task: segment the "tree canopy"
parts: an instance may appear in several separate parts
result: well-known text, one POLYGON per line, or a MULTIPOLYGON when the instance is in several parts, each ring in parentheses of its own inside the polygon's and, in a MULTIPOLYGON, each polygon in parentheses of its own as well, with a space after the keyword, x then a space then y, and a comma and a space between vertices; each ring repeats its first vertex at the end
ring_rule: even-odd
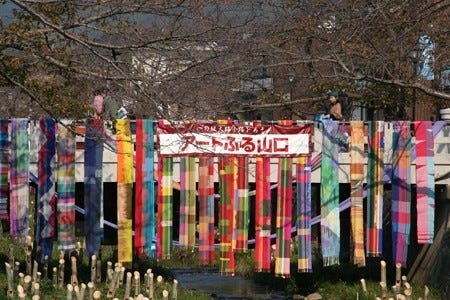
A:
POLYGON ((93 90, 106 85, 111 95, 124 101, 136 117, 160 117, 176 119, 203 119, 244 114, 249 111, 288 107, 299 117, 308 117, 313 103, 323 98, 327 90, 334 88, 349 96, 357 104, 380 109, 407 106, 413 92, 420 97, 427 97, 436 103, 450 101, 450 94, 440 86, 440 72, 450 64, 449 29, 448 25, 450 6, 449 0, 420 1, 380 0, 342 1, 336 0, 202 1, 198 0, 148 1, 107 0, 97 1, 9 0, 7 4, 13 6, 13 17, 1 24, 0 41, 0 85, 9 88, 23 104, 0 111, 3 116, 47 115, 57 118, 83 118, 91 100, 93 90))

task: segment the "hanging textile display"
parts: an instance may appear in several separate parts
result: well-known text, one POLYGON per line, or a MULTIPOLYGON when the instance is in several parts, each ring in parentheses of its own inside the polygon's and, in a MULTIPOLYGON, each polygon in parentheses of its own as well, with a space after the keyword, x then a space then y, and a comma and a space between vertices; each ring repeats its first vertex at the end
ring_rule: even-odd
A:
POLYGON ((139 256, 146 255, 152 257, 154 256, 155 248, 153 242, 155 235, 155 212, 154 179, 154 139, 153 120, 145 119, 136 119, 136 155, 135 178, 135 204, 134 227, 135 232, 134 239, 134 245, 135 253, 139 256))
POLYGON ((11 119, 11 147, 10 192, 10 233, 12 237, 18 238, 24 241, 28 235, 29 227, 29 220, 28 216, 29 210, 29 173, 30 153, 28 141, 29 140, 28 127, 28 119, 22 118, 11 119))
POLYGON ((117 150, 117 220, 118 228, 117 232, 118 240, 118 261, 123 264, 130 264, 132 261, 133 248, 132 241, 132 203, 133 181, 133 146, 129 119, 117 119, 116 124, 117 150))
POLYGON ((234 215, 233 216, 234 194, 234 169, 235 157, 219 157, 219 186, 221 199, 220 206, 219 228, 220 238, 219 252, 220 254, 220 274, 234 274, 234 257, 232 241, 233 237, 234 215))
POLYGON ((277 233, 275 257, 275 276, 286 277, 290 277, 291 240, 292 216, 292 158, 280 158, 278 168, 278 179, 277 202, 276 233, 277 233))
POLYGON ((157 243, 157 259, 169 259, 172 252, 172 244, 173 238, 172 234, 173 228, 173 158, 169 157, 159 157, 158 162, 158 213, 157 220, 158 218, 157 243))
POLYGON ((338 130, 339 122, 331 121, 323 121, 322 163, 321 174, 321 226, 321 242, 323 261, 324 266, 330 266, 339 263, 340 241, 340 227, 339 204, 339 167, 338 162, 339 146, 336 138, 338 130))
POLYGON ((88 119, 86 125, 86 130, 84 148, 84 205, 85 213, 84 230, 86 238, 86 250, 89 257, 94 254, 98 254, 100 248, 100 244, 103 237, 103 183, 102 174, 103 152, 103 125, 103 120, 99 119, 88 119))
POLYGON ((420 244, 429 244, 433 243, 434 231, 435 202, 434 157, 434 140, 431 121, 414 121, 416 142, 416 167, 417 213, 417 242, 420 244))
POLYGON ((196 213, 195 215, 196 205, 196 164, 195 157, 182 157, 180 161, 180 214, 179 237, 180 246, 189 247, 193 247, 195 244, 195 231, 196 213))
POLYGON ((199 185, 198 190, 199 212, 198 238, 199 250, 199 259, 201 265, 214 265, 215 259, 215 254, 214 237, 215 233, 214 220, 214 172, 213 157, 200 156, 199 159, 199 185))
POLYGON ((383 185, 384 167, 384 121, 368 122, 368 150, 367 173, 367 203, 366 214, 367 218, 366 231, 366 255, 370 257, 379 257, 382 253, 382 238, 383 216, 383 195, 384 189, 383 185))
POLYGON ((406 121, 393 121, 393 144, 392 197, 391 211, 392 225, 393 259, 393 264, 400 263, 406 268, 407 257, 407 253, 409 242, 411 215, 411 194, 410 153, 411 147, 410 126, 410 122, 406 121))
POLYGON ((270 158, 266 157, 256 157, 256 168, 255 183, 256 187, 255 200, 255 272, 270 272, 271 268, 271 198, 270 175, 270 158))
POLYGON ((311 232, 311 160, 311 156, 301 156, 297 158, 297 174, 296 178, 297 190, 296 188, 297 196, 297 226, 298 248, 298 272, 312 272, 312 255, 311 232))
POLYGON ((8 208, 9 204, 8 197, 9 199, 9 182, 10 162, 9 149, 10 145, 8 129, 9 123, 9 119, 0 119, 0 220, 9 220, 8 208))
POLYGON ((236 245, 235 250, 238 252, 247 252, 248 248, 248 242, 249 220, 250 217, 249 212, 249 199, 248 176, 248 159, 245 157, 237 157, 237 194, 235 197, 236 224, 235 227, 236 245))
POLYGON ((351 160, 350 165, 350 169, 351 205, 350 209, 353 246, 354 253, 353 258, 354 263, 359 267, 365 266, 364 235, 363 199, 364 166, 365 163, 364 158, 364 121, 350 121, 350 135, 351 139, 350 156, 351 160))
POLYGON ((58 194, 57 201, 57 219, 58 245, 58 249, 62 251, 69 251, 75 249, 76 244, 75 235, 75 163, 76 143, 74 135, 70 128, 72 124, 70 121, 62 121, 62 123, 57 125, 56 149, 57 153, 57 168, 56 172, 57 176, 57 190, 58 194))

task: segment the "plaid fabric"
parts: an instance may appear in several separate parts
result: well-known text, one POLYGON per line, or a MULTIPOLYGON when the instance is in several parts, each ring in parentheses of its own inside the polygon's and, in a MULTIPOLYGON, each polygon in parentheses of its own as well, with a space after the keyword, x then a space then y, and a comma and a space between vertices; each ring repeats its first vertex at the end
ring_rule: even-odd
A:
POLYGON ((196 216, 195 212, 196 208, 196 164, 195 157, 182 157, 180 163, 180 212, 179 235, 179 241, 181 246, 188 247, 193 247, 195 243, 195 226, 196 216))
POLYGON ((118 237, 118 261, 123 264, 130 264, 132 261, 133 247, 132 241, 132 202, 133 180, 133 148, 130 124, 129 119, 117 119, 116 126, 117 148, 117 215, 118 229, 117 233, 118 237))
POLYGON ((235 159, 232 157, 219 157, 219 186, 221 199, 220 208, 219 230, 220 236, 220 244, 219 248, 220 258, 220 274, 234 274, 234 258, 232 241, 233 235, 234 217, 233 213, 234 193, 234 163, 235 159))
POLYGON ((278 168, 278 176, 277 205, 276 232, 277 233, 275 257, 275 271, 274 269, 275 276, 290 277, 291 240, 292 216, 292 158, 280 158, 278 168))
POLYGON ((353 257, 354 263, 360 267, 365 266, 364 235, 363 200, 364 165, 364 121, 350 121, 351 138, 350 157, 351 157, 350 172, 351 198, 351 221, 353 241, 353 247, 354 253, 353 257))
POLYGON ((148 120, 138 119, 136 122, 136 155, 135 180, 136 184, 135 193, 135 208, 134 225, 135 233, 134 246, 135 252, 138 256, 147 255, 154 258, 155 248, 153 242, 155 235, 155 211, 154 178, 154 139, 153 120, 148 120))
POLYGON ((255 272, 270 272, 271 268, 271 198, 270 175, 270 158, 266 157, 256 157, 256 175, 255 180, 256 184, 255 205, 255 272))
POLYGON ((10 170, 10 161, 9 150, 10 144, 8 131, 9 121, 8 119, 0 119, 0 220, 9 220, 8 206, 9 188, 9 177, 8 177, 10 170))
POLYGON ((337 137, 339 122, 331 121, 323 121, 322 165, 321 172, 321 238, 323 262, 324 266, 330 266, 339 263, 340 238, 339 193, 339 177, 338 153, 339 149, 337 137))
POLYGON ((103 184, 102 173, 103 151, 103 119, 88 119, 86 125, 86 130, 84 148, 84 205, 85 213, 84 230, 86 238, 86 248, 89 258, 94 254, 98 254, 100 247, 101 240, 103 237, 103 184))
POLYGON ((311 156, 302 156, 297 158, 297 174, 296 178, 297 182, 297 216, 298 214, 297 225, 298 251, 298 272, 312 272, 312 256, 311 233, 311 156))
POLYGON ((215 259, 214 232, 215 231, 214 224, 214 179, 213 158, 203 156, 199 158, 199 183, 198 190, 199 212, 199 225, 198 229, 199 239, 199 259, 201 265, 214 265, 215 259))
POLYGON ((165 157, 163 158, 159 157, 158 162, 158 220, 157 243, 157 259, 169 259, 172 252, 172 242, 173 238, 172 234, 173 228, 173 160, 171 157, 165 157))
POLYGON ((237 192, 235 204, 236 218, 235 232, 236 240, 236 245, 235 250, 238 252, 247 252, 248 248, 249 213, 249 199, 248 176, 248 159, 245 157, 237 157, 237 192))
POLYGON ((366 230, 366 256, 375 257, 382 255, 382 237, 383 215, 383 199, 384 153, 384 121, 368 122, 368 151, 367 174, 367 202, 366 215, 367 219, 366 230))
POLYGON ((433 243, 434 231, 434 219, 435 197, 434 164, 434 139, 432 129, 432 122, 428 121, 417 121, 413 124, 415 125, 416 147, 416 175, 417 197, 417 242, 420 244, 433 243))
POLYGON ((10 235, 23 241, 28 236, 29 226, 29 173, 30 153, 28 141, 29 139, 28 128, 28 119, 17 118, 19 119, 11 119, 11 149, 10 190, 10 235))
POLYGON ((411 146, 410 133, 410 122, 406 121, 393 121, 393 159, 392 182, 392 203, 391 207, 392 225, 393 255, 393 264, 400 263, 406 268, 408 246, 409 242, 411 210, 411 200, 410 155, 411 146))
POLYGON ((69 251, 75 249, 76 242, 75 238, 75 159, 76 145, 75 136, 67 126, 71 126, 71 122, 66 120, 63 124, 58 124, 57 130, 58 130, 56 143, 57 157, 57 168, 56 172, 57 176, 57 186, 58 196, 57 201, 58 249, 64 251, 69 251))

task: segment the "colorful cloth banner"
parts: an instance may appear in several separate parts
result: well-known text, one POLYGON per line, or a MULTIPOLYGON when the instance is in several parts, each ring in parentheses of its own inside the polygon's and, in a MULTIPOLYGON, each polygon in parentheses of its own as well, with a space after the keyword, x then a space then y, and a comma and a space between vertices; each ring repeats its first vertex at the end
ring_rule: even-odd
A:
POLYGON ((280 158, 278 168, 278 177, 277 204, 276 233, 277 233, 275 257, 275 276, 286 277, 290 277, 291 242, 292 214, 292 158, 280 158))
POLYGON ((133 233, 132 222, 132 203, 133 181, 133 148, 132 137, 129 119, 116 119, 116 126, 117 148, 117 215, 118 229, 117 233, 118 239, 118 261, 123 264, 131 264, 132 260, 133 250, 132 237, 133 233))
POLYGON ((384 121, 368 122, 368 151, 367 174, 367 203, 366 214, 367 218, 366 233, 366 254, 370 257, 379 257, 382 253, 382 238, 383 216, 383 194, 384 190, 383 186, 384 166, 384 121))
POLYGON ((411 221, 411 193, 410 154, 411 146, 410 125, 410 121, 393 121, 393 151, 392 190, 392 202, 391 206, 392 228, 393 254, 393 264, 401 263, 403 267, 406 267, 411 221))
POLYGON ((9 152, 10 148, 9 131, 8 133, 9 119, 0 119, 0 220, 9 220, 8 205, 9 207, 9 183, 10 161, 10 154, 9 152))
POLYGON ((212 157, 199 157, 199 175, 198 190, 199 212, 199 225, 198 229, 199 239, 199 259, 201 265, 214 265, 215 261, 215 252, 214 239, 215 235, 214 218, 214 162, 212 157))
POLYGON ((196 216, 196 161, 194 157, 183 157, 180 161, 180 212, 179 235, 180 246, 189 247, 193 248, 195 244, 196 216))
POLYGON ((143 119, 136 119, 136 146, 135 187, 135 215, 134 224, 135 234, 134 245, 135 253, 139 256, 146 255, 150 257, 154 257, 156 248, 152 240, 155 238, 155 215, 154 160, 154 139, 153 120, 143 119))
POLYGON ((157 218, 158 220, 157 241, 157 259, 169 259, 172 253, 173 229, 173 159, 170 157, 158 157, 158 214, 157 218))
POLYGON ((249 212, 249 199, 248 176, 248 158, 244 157, 237 157, 237 185, 235 199, 235 207, 236 217, 235 228, 234 232, 236 243, 235 248, 236 252, 247 252, 248 248, 248 242, 249 220, 250 217, 249 212))
POLYGON ((270 175, 270 158, 266 157, 256 157, 256 168, 255 183, 256 187, 255 200, 255 272, 270 272, 271 268, 271 198, 270 175))
POLYGON ((76 244, 75 235, 75 186, 76 182, 75 177, 75 161, 76 143, 74 134, 71 129, 72 123, 69 121, 63 121, 62 123, 57 125, 57 138, 56 142, 57 158, 57 190, 58 194, 57 201, 57 215, 58 248, 62 251, 69 251, 75 249, 76 244))
POLYGON ((234 203, 234 179, 235 157, 219 157, 219 186, 221 199, 220 206, 219 228, 220 238, 219 252, 220 254, 220 274, 234 274, 235 269, 233 248, 232 241, 233 237, 234 217, 233 211, 234 203))
POLYGON ((297 190, 296 188, 297 196, 297 227, 298 249, 298 272, 312 272, 312 255, 311 232, 311 156, 301 156, 297 158, 297 174, 296 178, 297 190))
POLYGON ((10 232, 11 236, 24 242, 28 235, 29 229, 29 169, 30 157, 28 126, 28 119, 23 118, 11 119, 11 152, 10 185, 10 232))
POLYGON ((89 258, 94 254, 99 254, 100 244, 103 237, 103 180, 102 171, 103 155, 104 133, 104 124, 102 119, 88 119, 86 125, 84 161, 84 207, 85 211, 84 230, 86 238, 86 248, 89 258))
POLYGON ((354 263, 360 267, 365 266, 364 235, 363 196, 364 170, 365 159, 364 158, 364 121, 350 121, 350 135, 351 139, 350 156, 351 160, 350 167, 351 204, 351 221, 353 241, 353 251, 354 249, 353 259, 354 263))
POLYGON ((414 121, 416 142, 416 157, 415 161, 416 165, 417 209, 417 242, 420 244, 429 244, 433 243, 434 231, 435 202, 434 157, 434 140, 431 121, 414 121))
POLYGON ((329 266, 339 264, 340 242, 340 227, 339 204, 339 166, 338 162, 339 148, 337 137, 339 122, 331 121, 323 121, 322 163, 321 174, 321 242, 323 261, 324 266, 329 266))

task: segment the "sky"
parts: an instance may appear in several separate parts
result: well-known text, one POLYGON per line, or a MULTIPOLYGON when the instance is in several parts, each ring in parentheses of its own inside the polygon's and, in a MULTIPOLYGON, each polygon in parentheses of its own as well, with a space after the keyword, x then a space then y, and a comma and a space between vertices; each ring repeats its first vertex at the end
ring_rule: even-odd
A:
POLYGON ((4 4, 0 4, 0 17, 3 24, 7 24, 12 21, 12 10, 16 6, 9 1, 5 1, 7 2, 4 4))

